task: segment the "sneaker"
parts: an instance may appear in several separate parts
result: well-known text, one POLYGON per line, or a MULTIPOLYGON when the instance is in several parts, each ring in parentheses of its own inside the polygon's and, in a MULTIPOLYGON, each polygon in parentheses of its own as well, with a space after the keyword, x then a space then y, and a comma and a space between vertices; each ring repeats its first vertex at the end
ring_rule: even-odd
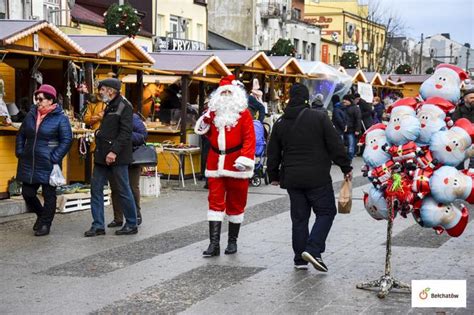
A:
POLYGON ((294 267, 297 270, 308 270, 308 265, 306 264, 295 264, 294 267))
POLYGON ((321 257, 314 257, 309 253, 305 251, 305 252, 302 253, 302 258, 306 261, 310 263, 314 266, 314 268, 322 272, 327 272, 328 270, 327 266, 324 263, 321 257))

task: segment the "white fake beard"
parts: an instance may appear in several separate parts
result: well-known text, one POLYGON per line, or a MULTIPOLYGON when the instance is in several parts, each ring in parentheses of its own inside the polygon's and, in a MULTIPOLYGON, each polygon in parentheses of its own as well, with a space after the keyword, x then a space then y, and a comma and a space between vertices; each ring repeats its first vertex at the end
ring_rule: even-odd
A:
POLYGON ((449 131, 441 131, 434 134, 431 138, 430 145, 430 149, 434 158, 438 160, 442 164, 450 166, 457 166, 466 159, 467 155, 467 150, 469 146, 465 149, 455 149, 449 153, 446 149, 447 144, 449 143, 452 137, 452 132, 448 130, 449 131))
POLYGON ((450 84, 443 83, 443 89, 438 89, 435 87, 436 81, 431 77, 422 84, 420 88, 420 94, 425 101, 429 97, 435 97, 435 96, 443 98, 451 102, 456 103, 459 99, 461 97, 459 85, 454 82, 450 84))
POLYGON ((421 127, 419 120, 414 116, 407 115, 403 115, 401 118, 400 130, 394 130, 394 123, 390 122, 387 126, 386 131, 386 135, 387 139, 391 144, 398 145, 402 145, 408 142, 413 141, 417 139, 419 135, 421 127))
POLYGON ((391 157, 387 152, 383 151, 380 145, 379 145, 378 149, 375 150, 371 147, 374 145, 366 145, 363 154, 363 158, 366 164, 370 167, 377 167, 381 165, 391 159, 391 157))
POLYGON ((247 108, 247 97, 245 91, 240 87, 232 85, 226 85, 218 88, 211 97, 209 104, 209 110, 215 112, 214 125, 218 128, 229 127, 234 127, 237 123, 241 115, 240 113, 247 108), (222 92, 227 90, 233 93, 229 95, 221 95, 222 92))

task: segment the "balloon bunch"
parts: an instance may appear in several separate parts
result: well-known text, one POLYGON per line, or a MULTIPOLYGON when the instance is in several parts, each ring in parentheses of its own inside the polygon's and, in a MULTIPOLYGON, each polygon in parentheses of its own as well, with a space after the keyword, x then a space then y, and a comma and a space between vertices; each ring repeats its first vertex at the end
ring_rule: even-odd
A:
POLYGON ((464 75, 462 70, 454 66, 441 64, 433 75, 423 83, 420 89, 421 101, 414 98, 404 98, 392 104, 386 111, 391 115, 387 126, 381 123, 374 125, 365 132, 359 141, 359 145, 365 145, 363 156, 366 165, 362 169, 364 175, 372 182, 373 186, 364 196, 364 204, 367 211, 375 220, 393 218, 398 214, 406 218, 410 212, 420 226, 427 228, 433 228, 438 235, 444 232, 453 237, 457 237, 462 234, 468 222, 469 211, 463 204, 460 208, 453 204, 457 198, 474 204, 474 170, 461 171, 455 168, 471 155, 471 147, 474 141, 474 126, 469 120, 462 118, 453 123, 449 116, 456 108, 452 101, 458 97, 460 82, 464 75))

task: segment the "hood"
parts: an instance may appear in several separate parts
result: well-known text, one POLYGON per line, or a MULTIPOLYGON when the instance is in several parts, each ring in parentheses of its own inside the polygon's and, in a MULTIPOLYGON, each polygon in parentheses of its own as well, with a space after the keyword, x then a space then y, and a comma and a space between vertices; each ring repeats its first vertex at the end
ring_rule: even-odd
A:
POLYGON ((290 92, 290 97, 288 105, 288 107, 292 107, 307 106, 309 103, 309 92, 306 86, 299 83, 296 83, 291 87, 290 92))
POLYGON ((284 118, 287 119, 295 119, 304 108, 309 108, 308 105, 301 105, 299 106, 294 106, 292 107, 288 106, 284 111, 284 118))
POLYGON ((262 105, 253 95, 249 95, 248 100, 248 106, 253 109, 256 110, 262 105))

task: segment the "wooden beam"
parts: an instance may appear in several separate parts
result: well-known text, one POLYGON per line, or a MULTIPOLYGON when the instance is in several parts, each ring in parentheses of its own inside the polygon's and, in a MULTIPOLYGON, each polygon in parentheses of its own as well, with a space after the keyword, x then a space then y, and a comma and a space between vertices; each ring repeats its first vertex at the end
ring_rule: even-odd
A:
POLYGON ((90 95, 94 93, 93 89, 94 89, 93 79, 94 77, 93 63, 91 62, 85 62, 84 67, 85 65, 85 82, 90 95))
POLYGON ((187 117, 186 113, 187 105, 189 97, 189 89, 188 85, 189 81, 190 80, 188 76, 182 76, 181 81, 182 100, 181 101, 181 116, 180 137, 180 142, 185 143, 186 143, 186 117, 187 117))
POLYGON ((136 94, 137 92, 136 100, 137 98, 136 107, 137 113, 141 114, 142 110, 143 96, 143 88, 144 90, 143 81, 143 71, 141 70, 137 70, 136 74, 137 78, 136 83, 136 94))

